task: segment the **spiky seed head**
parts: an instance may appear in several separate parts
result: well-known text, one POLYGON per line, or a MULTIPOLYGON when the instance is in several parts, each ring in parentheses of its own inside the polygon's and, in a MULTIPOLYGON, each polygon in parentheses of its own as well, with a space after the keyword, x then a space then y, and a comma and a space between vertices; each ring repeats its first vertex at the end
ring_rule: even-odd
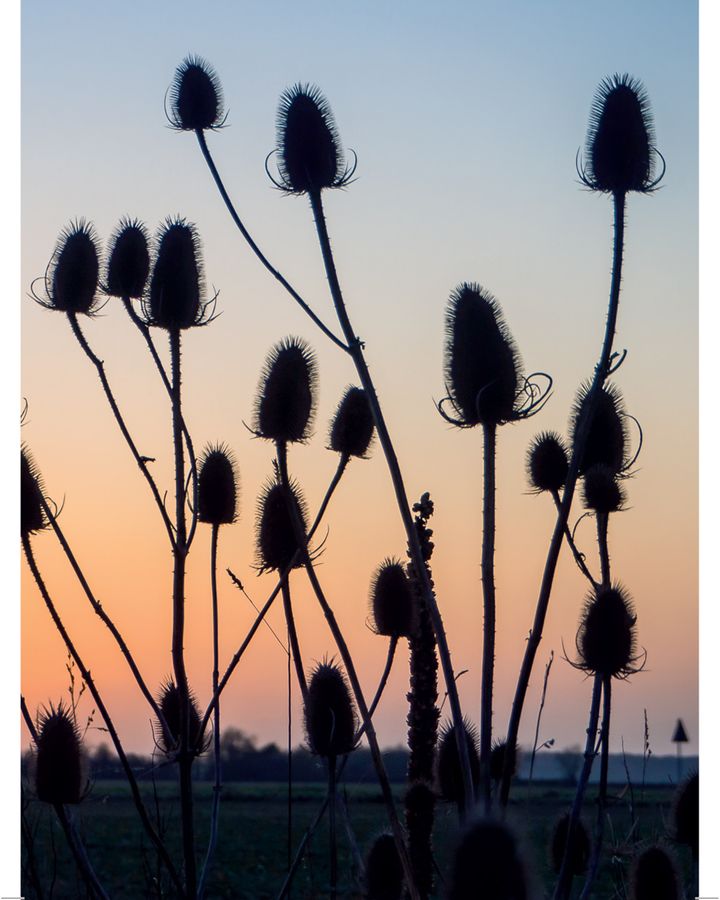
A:
MULTIPOLYGON (((289 567, 296 552, 302 549, 296 538, 296 534, 288 504, 293 503, 306 533, 307 521, 306 505, 299 486, 292 481, 289 487, 289 495, 281 482, 276 479, 266 483, 259 499, 257 519, 257 552, 260 571, 283 571, 289 567)), ((293 568, 297 568, 303 565, 302 557, 298 557, 293 568)))
POLYGON ((20 514, 21 537, 25 538, 32 534, 40 531, 47 527, 48 523, 42 506, 41 499, 44 495, 44 489, 39 471, 28 449, 22 445, 21 450, 21 495, 20 514))
POLYGON ((108 259, 105 291, 110 295, 122 298, 138 299, 143 296, 149 272, 150 262, 147 231, 143 223, 136 220, 122 219, 110 241, 110 250, 108 259))
POLYGON ((258 435, 266 439, 284 443, 305 441, 309 436, 314 416, 317 387, 317 367, 314 352, 301 338, 289 337, 275 345, 268 355, 261 375, 255 407, 255 430, 258 435))
POLYGON ((495 900, 526 900, 530 895, 529 878, 525 862, 514 835, 505 824, 490 819, 477 821, 465 830, 455 853, 451 871, 449 889, 447 895, 448 900, 475 900, 479 897, 486 897, 495 900))
MULTIPOLYGON (((579 464, 579 472, 582 476, 593 465, 604 464, 616 475, 620 474, 626 466, 628 441, 623 400, 619 390, 613 384, 606 384, 600 390, 588 431, 584 449, 579 464)), ((570 427, 572 444, 575 444, 581 424, 589 409, 590 385, 585 383, 579 390, 571 415, 570 427)))
POLYGON ((404 567, 397 559, 387 558, 376 570, 371 584, 370 597, 372 624, 373 629, 377 634, 397 638, 403 637, 408 638, 412 635, 414 625, 415 605, 413 592, 404 567))
POLYGON ((170 120, 173 126, 179 130, 198 131, 216 128, 221 125, 224 117, 222 89, 219 78, 211 65, 201 57, 192 55, 185 58, 176 70, 170 90, 170 99, 171 105, 170 120))
POLYGON ((94 227, 82 218, 76 222, 72 222, 61 234, 51 260, 46 283, 48 296, 43 302, 49 308, 68 313, 91 315, 96 309, 98 300, 97 294, 100 264, 100 259, 94 227))
POLYGON ((697 858, 699 847, 699 774, 696 772, 685 779, 676 790, 673 807, 674 839, 679 843, 689 846, 697 858))
POLYGON ((586 509, 603 514, 607 514, 618 511, 622 508, 625 501, 625 493, 621 487, 615 475, 608 465, 601 464, 592 465, 586 472, 583 483, 583 501, 586 509))
MULTIPOLYGON (((464 801, 464 789, 455 732, 455 725, 450 721, 443 726, 440 733, 436 758, 436 778, 438 793, 444 801, 458 803, 464 801)), ((463 719, 473 786, 477 786, 479 782, 480 767, 477 730, 470 721, 463 719)))
MULTIPOLYGON (((569 850, 569 863, 571 875, 580 876, 585 873, 589 859, 590 849, 590 840, 586 827, 579 818, 572 828, 569 850)), ((556 823, 553 830, 550 848, 550 854, 553 870, 557 875, 561 870, 568 838, 570 815, 566 813, 556 823)))
POLYGON ((616 74, 601 81, 592 104, 586 144, 586 157, 587 169, 584 175, 585 183, 594 190, 601 192, 622 193, 630 191, 646 192, 653 187, 654 149, 655 139, 649 101, 642 83, 626 74, 616 74))
POLYGON ((146 313, 149 324, 169 330, 179 330, 202 324, 205 310, 200 242, 195 226, 181 217, 167 219, 159 229, 156 239, 157 247, 146 306, 146 313))
POLYGON ((52 804, 78 804, 82 798, 87 785, 85 773, 85 760, 80 735, 73 716, 61 701, 57 708, 52 705, 41 712, 38 723, 35 765, 35 787, 38 800, 52 804))
POLYGON ((634 671, 633 664, 636 660, 636 618, 629 595, 618 585, 599 589, 596 594, 591 594, 586 602, 576 640, 579 657, 579 665, 583 670, 607 676, 622 677, 634 671))
POLYGON ((230 524, 236 521, 237 507, 238 483, 237 469, 233 455, 225 445, 207 446, 199 465, 198 480, 198 521, 214 525, 230 524))
POLYGON ((490 777, 493 781, 497 782, 501 781, 504 771, 506 759, 509 754, 510 760, 510 770, 512 775, 516 773, 519 751, 517 743, 511 748, 508 748, 507 742, 503 740, 494 742, 491 748, 489 764, 490 777))
POLYGON ((330 428, 330 449, 347 457, 354 457, 363 458, 367 452, 374 434, 374 421, 366 393, 361 387, 349 386, 345 392, 338 406, 330 428))
POLYGON ((528 450, 527 457, 527 470, 529 479, 533 489, 539 492, 544 491, 558 491, 564 486, 568 472, 568 460, 567 451, 562 437, 555 432, 543 432, 534 438, 528 450))
POLYGON ((281 95, 277 117, 277 139, 278 165, 284 189, 294 194, 319 193, 322 189, 343 186, 349 177, 332 112, 326 99, 317 86, 296 84, 281 95))
POLYGON ((450 400, 458 416, 458 424, 469 426, 480 424, 496 425, 514 419, 520 374, 520 360, 512 337, 503 319, 498 303, 492 295, 477 284, 463 283, 451 293, 446 316, 445 377, 450 400))
MULTIPOLYGON (((158 697, 159 706, 169 730, 167 735, 159 720, 154 723, 157 744, 168 755, 174 754, 180 748, 181 734, 180 728, 181 718, 181 702, 180 691, 172 679, 168 679, 161 687, 158 697)), ((199 746, 201 723, 200 713, 194 696, 191 691, 189 695, 188 720, 189 749, 197 755, 203 753, 207 747, 207 742, 199 746)))
POLYGON ((671 851, 662 845, 655 845, 647 848, 637 855, 633 861, 630 878, 631 891, 630 896, 631 900, 682 900, 683 894, 677 864, 671 851))
POLYGON ((307 698, 305 708, 305 728, 308 746, 313 754, 324 757, 336 757, 350 753, 356 746, 357 717, 343 670, 331 660, 317 665, 309 679, 307 698))
POLYGON ((366 896, 367 900, 401 900, 403 893, 403 870, 393 835, 386 833, 378 836, 371 846, 366 858, 365 877, 366 896))

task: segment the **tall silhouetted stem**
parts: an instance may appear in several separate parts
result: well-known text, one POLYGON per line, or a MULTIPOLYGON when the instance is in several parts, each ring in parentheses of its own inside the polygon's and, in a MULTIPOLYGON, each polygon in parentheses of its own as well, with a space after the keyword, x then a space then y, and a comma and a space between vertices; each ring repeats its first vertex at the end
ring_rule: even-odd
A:
POLYGON ((609 736, 611 709, 611 701, 612 679, 606 675, 603 679, 603 715, 601 733, 601 764, 598 794, 598 809, 593 850, 585 883, 579 900, 587 900, 592 896, 590 892, 598 872, 602 849, 607 798, 607 791, 609 756, 609 736))
POLYGON ((492 732, 492 712, 496 617, 494 566, 495 536, 495 485, 496 425, 483 425, 484 450, 483 489, 483 538, 481 567, 483 595, 483 647, 480 730, 480 756, 485 812, 489 814, 491 803, 491 784, 489 766, 492 732))
MULTIPOLYGON (((583 418, 578 425, 560 508, 548 551, 532 628, 527 641, 514 697, 507 733, 508 746, 513 746, 517 741, 524 702, 537 650, 540 643, 560 550, 568 520, 578 476, 578 469, 581 461, 600 390, 611 369, 612 350, 617 318, 620 292, 624 239, 625 193, 613 194, 614 212, 614 235, 613 262, 609 303, 604 339, 599 360, 596 367, 583 418)), ((508 800, 512 775, 508 754, 501 786, 501 803, 504 807, 508 800)))
POLYGON ((597 512, 596 515, 599 552, 601 565, 601 571, 602 587, 609 588, 611 580, 610 573, 610 561, 608 543, 608 526, 609 514, 597 512))
POLYGON ((336 900, 337 896, 337 845, 336 822, 336 757, 332 756, 327 759, 328 767, 329 820, 330 854, 330 892, 331 900, 336 900))

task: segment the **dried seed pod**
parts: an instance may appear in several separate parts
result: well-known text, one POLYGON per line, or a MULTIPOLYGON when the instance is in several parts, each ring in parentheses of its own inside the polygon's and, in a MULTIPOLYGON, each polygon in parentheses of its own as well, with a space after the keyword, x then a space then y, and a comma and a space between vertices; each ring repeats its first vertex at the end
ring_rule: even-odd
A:
POLYGON ((592 190, 617 194, 630 191, 647 192, 658 182, 653 180, 655 140, 649 101, 642 83, 626 74, 615 74, 601 82, 592 104, 586 143, 586 157, 587 169, 580 174, 584 182, 592 190))
POLYGON ((308 345, 300 338, 290 337, 275 345, 268 355, 261 375, 255 407, 255 419, 254 430, 260 437, 278 442, 302 442, 308 438, 314 416, 317 387, 317 368, 314 354, 308 345))
POLYGON ((46 297, 36 299, 48 308, 68 313, 92 315, 98 304, 97 292, 100 266, 100 259, 95 231, 92 225, 81 218, 76 222, 72 222, 61 234, 50 262, 45 280, 46 297))
POLYGON ((341 399, 330 427, 330 449, 347 457, 353 457, 364 458, 367 452, 373 437, 375 426, 366 392, 361 388, 349 386, 341 399))
POLYGON ((397 638, 404 637, 409 638, 413 631, 415 604, 411 586, 403 565, 397 560, 389 558, 382 563, 373 576, 370 593, 370 600, 373 630, 380 635, 397 638))
MULTIPOLYGON (((283 571, 289 567, 296 552, 303 549, 297 540, 292 518, 289 510, 287 493, 282 483, 276 479, 266 483, 259 499, 257 518, 257 544, 258 560, 260 571, 283 571)), ((306 505, 298 485, 292 481, 289 487, 289 499, 297 511, 305 533, 307 529, 307 520, 306 505)), ((304 563, 299 556, 293 567, 298 568, 304 563)))
MULTIPOLYGON (((627 467, 627 453, 628 441, 623 400, 619 390, 613 384, 606 384, 599 392, 579 465, 579 474, 583 476, 589 468, 597 464, 604 464, 617 476, 627 467)), ((572 445, 574 445, 581 423, 589 408, 590 384, 583 384, 577 395, 571 415, 570 429, 572 445)))
POLYGON ((630 896, 632 900, 683 900, 683 892, 676 862, 669 849, 658 844, 647 848, 636 856, 633 861, 630 878, 631 891, 630 896))
POLYGON ((588 509, 603 514, 608 514, 620 510, 625 502, 625 494, 612 470, 605 464, 596 464, 586 471, 583 484, 583 498, 584 506, 588 509))
POLYGON ((495 741, 491 748, 489 763, 490 776, 493 781, 500 782, 503 776, 506 758, 509 751, 510 759, 510 765, 511 775, 515 776, 519 753, 519 749, 517 743, 508 751, 507 741, 495 741))
POLYGON ((690 847, 696 858, 699 850, 699 774, 695 773, 686 778, 678 787, 675 794, 673 809, 674 839, 679 843, 690 847))
POLYGON ((223 123, 224 118, 222 89, 218 76, 210 64, 200 56, 187 56, 176 70, 170 90, 171 111, 169 118, 173 126, 179 130, 198 131, 217 128, 223 123))
POLYGON ((336 757, 350 753, 356 746, 357 717, 343 671, 330 660, 316 666, 309 680, 307 698, 305 708, 305 727, 308 746, 313 754, 324 757, 336 757))
POLYGON ((403 893, 403 868, 397 850, 393 834, 381 834, 374 841, 367 855, 365 871, 366 900, 401 900, 403 893))
POLYGON ((61 701, 56 709, 52 704, 40 714, 38 723, 35 765, 35 787, 38 800, 52 804, 76 804, 80 802, 86 789, 85 762, 81 739, 76 723, 71 713, 61 701))
MULTIPOLYGON (((168 679, 161 687, 158 697, 159 706, 170 733, 166 734, 159 721, 155 722, 156 742, 167 755, 171 755, 179 749, 181 737, 180 725, 181 719, 181 704, 180 691, 172 679, 168 679)), ((206 740, 202 746, 198 746, 200 736, 201 720, 197 703, 191 691, 189 697, 188 726, 188 747, 197 755, 203 753, 208 745, 206 740)))
POLYGON ((576 640, 579 657, 578 668, 607 676, 624 677, 638 670, 633 666, 637 662, 635 629, 636 619, 630 598, 618 584, 601 590, 587 598, 576 640))
MULTIPOLYGON (((441 731, 439 739, 436 760, 436 779, 438 792, 443 801, 459 803, 464 801, 464 789, 455 732, 455 725, 451 722, 444 725, 441 731)), ((477 731, 472 723, 467 720, 463 720, 473 786, 476 787, 479 783, 480 763, 479 759, 477 731)))
POLYGON ((555 432, 543 432, 534 438, 528 450, 527 457, 527 470, 529 479, 533 489, 539 492, 544 491, 558 491, 563 488, 568 474, 568 462, 567 451, 561 436, 555 432))
POLYGON ((277 142, 278 164, 281 180, 280 187, 288 192, 297 194, 318 193, 323 189, 344 186, 354 174, 347 167, 331 109, 326 99, 316 86, 297 84, 281 94, 277 118, 277 142))
POLYGON ((147 230, 142 222, 126 218, 121 220, 110 242, 110 250, 108 259, 105 290, 107 294, 122 298, 138 299, 142 297, 148 278, 150 262, 148 245, 147 230))
POLYGON ((447 896, 448 900, 475 900, 479 897, 486 897, 495 900, 526 900, 531 895, 526 865, 514 835, 504 824, 491 820, 481 820, 473 824, 464 832, 454 857, 447 896))
MULTIPOLYGON (((575 876, 580 876, 586 872, 590 851, 590 840, 587 830, 579 818, 572 829, 569 851, 569 861, 570 873, 575 876)), ((565 814, 557 822, 554 828, 550 848, 550 854, 553 870, 556 874, 560 873, 567 843, 570 818, 570 814, 565 814)))
POLYGON ((476 284, 463 283, 451 294, 446 316, 445 377, 449 400, 457 416, 456 425, 467 427, 479 424, 496 425, 514 419, 520 378, 520 360, 514 342, 502 317, 498 303, 490 293, 476 284))
POLYGON ((149 324, 169 330, 179 330, 202 324, 205 319, 206 304, 203 299, 204 289, 200 243, 195 226, 182 218, 167 218, 160 228, 156 240, 157 247, 145 312, 149 324))
POLYGON ((31 534, 38 532, 47 527, 48 523, 41 502, 44 492, 41 476, 27 448, 23 445, 21 449, 21 484, 20 523, 21 537, 26 538, 31 534))
POLYGON ((199 465, 198 478, 198 521, 214 525, 230 524, 236 521, 237 507, 238 481, 237 469, 233 455, 225 445, 207 446, 199 465))

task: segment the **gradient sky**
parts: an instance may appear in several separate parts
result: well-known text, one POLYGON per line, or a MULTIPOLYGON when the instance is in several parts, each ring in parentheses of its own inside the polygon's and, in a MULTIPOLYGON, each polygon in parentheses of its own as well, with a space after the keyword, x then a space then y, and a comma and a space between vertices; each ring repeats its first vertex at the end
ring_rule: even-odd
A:
MULTIPOLYGON (((353 323, 363 339, 412 499, 429 489, 435 501, 433 574, 453 654, 465 712, 478 720, 482 616, 480 580, 481 433, 448 428, 432 406, 442 393, 443 316, 450 289, 464 280, 478 281, 498 297, 529 371, 546 370, 556 379, 553 398, 537 419, 502 428, 499 437, 497 560, 498 620, 495 731, 503 735, 554 517, 549 500, 526 493, 525 447, 540 429, 564 430, 578 383, 592 374, 602 338, 609 280, 612 214, 610 200, 580 190, 574 166, 596 85, 607 74, 627 71, 645 81, 668 174, 656 196, 631 196, 617 346, 630 352, 616 379, 645 436, 636 476, 627 485, 628 509, 610 523, 613 572, 635 598, 640 643, 648 650, 647 670, 615 690, 611 750, 642 750, 643 709, 647 709, 653 753, 670 752, 673 723, 681 715, 697 750, 697 13, 692 3, 608 2, 602 8, 573 3, 366 3, 355 9, 328 3, 263 5, 244 3, 35 3, 23 6, 22 379, 30 413, 24 430, 51 496, 64 503, 61 524, 97 594, 124 634, 151 685, 170 673, 171 557, 155 508, 108 411, 96 378, 63 317, 38 307, 24 295, 33 277, 43 274, 59 231, 76 216, 91 218, 105 244, 122 214, 138 216, 152 228, 176 211, 196 223, 204 241, 207 283, 220 290, 217 321, 189 335, 185 347, 185 408, 196 446, 222 439, 235 450, 242 476, 241 521, 221 534, 220 567, 232 566, 259 604, 274 582, 253 572, 255 501, 272 459, 272 448, 247 433, 258 375, 270 345, 288 334, 302 335, 317 350, 321 390, 314 441, 291 452, 291 469, 315 508, 337 462, 325 448, 327 423, 346 384, 357 381, 351 365, 311 324, 247 251, 216 194, 193 137, 167 129, 162 101, 175 67, 189 51, 209 58, 223 81, 229 126, 208 141, 248 227, 272 260, 330 323, 332 310, 306 200, 281 197, 264 176, 263 161, 274 144, 276 106, 281 90, 297 81, 317 83, 331 102, 343 142, 358 153, 358 181, 326 196, 330 232, 353 323)), ((366 692, 371 694, 384 662, 385 643, 366 629, 368 583, 383 557, 404 555, 404 540, 384 462, 377 448, 371 460, 352 463, 328 514, 329 535, 319 572, 354 654, 366 692)), ((521 743, 531 741, 546 658, 556 652, 540 737, 563 747, 583 741, 591 685, 560 657, 571 653, 586 584, 564 550, 521 730, 521 743)), ((155 458, 156 480, 171 493, 170 414, 157 376, 124 312, 112 301, 85 331, 107 370, 141 451, 155 458)), ((38 536, 35 550, 48 583, 130 749, 150 749, 148 713, 114 645, 82 595, 51 534, 38 536)), ((285 668, 283 653, 263 627, 226 692, 223 720, 265 740, 284 740, 285 668)), ((30 707, 62 697, 67 685, 64 648, 29 577, 23 573, 23 681, 30 707)), ((210 686, 209 533, 200 531, 189 563, 187 652, 190 676, 204 707, 210 686)), ((405 736, 407 661, 401 653, 376 718, 381 743, 398 744, 405 736)), ((300 574, 294 592, 306 663, 334 652, 331 639, 300 574)), ((247 601, 221 577, 222 659, 232 655, 255 615, 247 601)), ((577 538, 595 568, 591 523, 582 523, 577 538)), ((283 631, 279 607, 270 620, 283 631)))

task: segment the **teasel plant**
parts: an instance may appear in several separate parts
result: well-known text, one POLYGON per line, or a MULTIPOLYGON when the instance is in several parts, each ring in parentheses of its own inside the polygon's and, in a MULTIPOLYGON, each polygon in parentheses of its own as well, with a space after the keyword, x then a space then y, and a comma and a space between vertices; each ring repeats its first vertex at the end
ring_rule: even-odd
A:
MULTIPOLYGON (((351 164, 346 161, 330 106, 318 88, 299 84, 285 91, 280 100, 277 121, 277 146, 266 158, 265 167, 272 181, 286 195, 308 196, 331 294, 342 335, 338 337, 269 260, 250 234, 228 192, 208 146, 205 132, 217 130, 225 123, 220 82, 213 68, 207 62, 196 57, 188 57, 178 66, 169 94, 168 121, 177 131, 194 133, 211 175, 236 227, 262 265, 277 280, 328 339, 351 357, 368 400, 379 441, 389 469, 398 508, 436 637, 453 719, 461 727, 462 715, 444 625, 432 587, 422 566, 422 556, 399 463, 365 357, 364 343, 357 335, 348 313, 337 272, 324 213, 322 194, 325 190, 345 187, 352 181, 356 167, 355 154, 351 164), (277 175, 271 175, 269 164, 273 156, 277 156, 277 175)), ((465 745, 458 733, 464 787, 469 804, 472 797, 472 785, 465 745)))
MULTIPOLYGON (((575 434, 560 506, 548 548, 533 621, 526 644, 515 690, 506 738, 512 743, 517 741, 524 704, 547 613, 560 551, 566 531, 586 442, 600 394, 607 379, 624 362, 626 351, 619 353, 613 349, 619 307, 624 247, 627 198, 629 193, 653 194, 665 174, 665 162, 657 147, 649 98, 641 82, 627 74, 616 74, 603 80, 597 90, 591 107, 584 154, 578 149, 576 165, 580 183, 592 193, 609 195, 612 199, 614 232, 611 276, 607 318, 599 357, 587 393, 587 398, 575 434)), ((506 766, 500 790, 500 804, 505 808, 509 798, 512 777, 510 768, 506 766)))
POLYGON ((483 623, 480 734, 481 789, 486 814, 490 811, 492 794, 491 789, 490 760, 492 740, 493 689, 496 623, 496 590, 494 573, 495 537, 497 428, 501 425, 530 417, 541 410, 549 397, 553 379, 541 372, 523 378, 519 353, 496 299, 477 283, 462 283, 451 295, 446 315, 445 384, 447 395, 438 405, 438 410, 446 422, 458 428, 470 428, 481 425, 483 434, 483 483, 481 572, 483 601, 483 623))
POLYGON ((475 820, 464 829, 454 855, 446 898, 450 900, 472 900, 483 895, 499 900, 529 900, 533 895, 533 886, 529 869, 524 853, 514 833, 506 824, 491 818, 475 820))
POLYGON ((659 844, 654 844, 637 853, 633 860, 630 875, 630 900, 680 900, 684 897, 676 859, 670 848, 659 844))

